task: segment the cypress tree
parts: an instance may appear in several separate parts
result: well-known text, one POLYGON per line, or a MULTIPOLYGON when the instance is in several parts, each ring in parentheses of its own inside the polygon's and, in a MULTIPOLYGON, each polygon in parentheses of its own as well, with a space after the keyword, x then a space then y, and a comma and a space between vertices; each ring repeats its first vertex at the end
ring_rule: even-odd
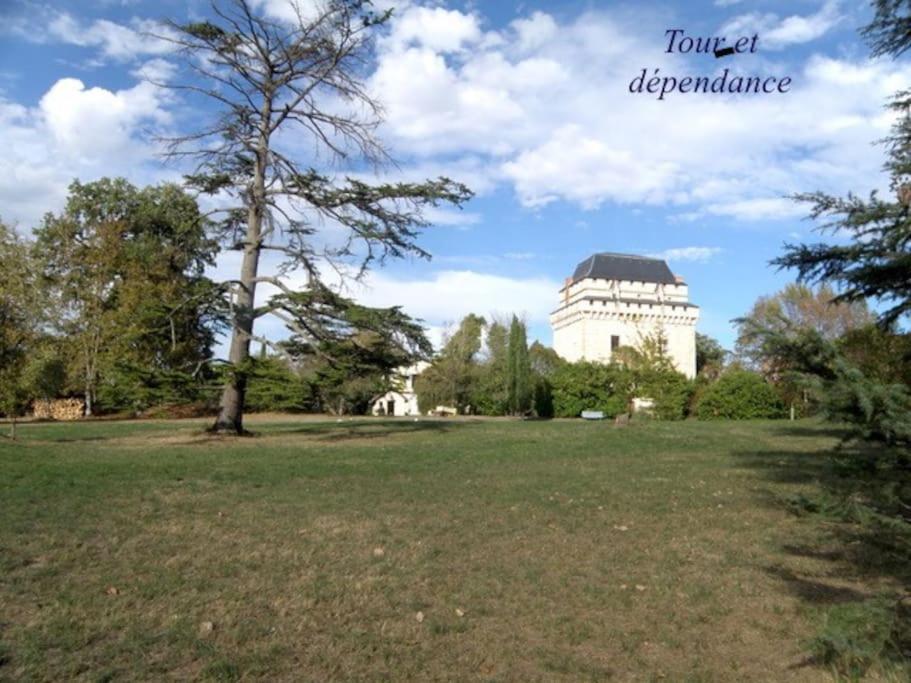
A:
POLYGON ((530 408, 531 394, 531 371, 527 345, 527 338, 525 324, 513 316, 510 328, 508 354, 507 381, 507 402, 509 411, 513 414, 522 414, 530 408))

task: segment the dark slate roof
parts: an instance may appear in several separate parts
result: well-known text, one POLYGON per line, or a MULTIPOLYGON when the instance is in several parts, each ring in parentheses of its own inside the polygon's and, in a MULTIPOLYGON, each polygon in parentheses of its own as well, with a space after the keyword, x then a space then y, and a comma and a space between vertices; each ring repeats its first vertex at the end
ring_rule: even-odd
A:
POLYGON ((579 264, 575 270, 572 278, 573 282, 588 278, 596 278, 614 280, 636 281, 669 284, 674 284, 676 279, 664 260, 633 255, 610 253, 596 253, 579 264))

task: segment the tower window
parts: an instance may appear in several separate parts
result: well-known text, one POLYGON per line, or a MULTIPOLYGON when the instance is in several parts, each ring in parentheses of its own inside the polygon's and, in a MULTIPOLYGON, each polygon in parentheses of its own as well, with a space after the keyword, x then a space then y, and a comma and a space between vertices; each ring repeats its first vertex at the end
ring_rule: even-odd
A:
POLYGON ((611 351, 614 352, 619 348, 620 344, 620 337, 617 335, 611 335, 611 351))

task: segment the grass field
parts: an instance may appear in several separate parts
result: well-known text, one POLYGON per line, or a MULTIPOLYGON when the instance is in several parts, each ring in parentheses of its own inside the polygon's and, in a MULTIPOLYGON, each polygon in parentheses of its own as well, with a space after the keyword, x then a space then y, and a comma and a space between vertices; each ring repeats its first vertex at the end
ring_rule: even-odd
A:
POLYGON ((240 439, 206 437, 200 421, 25 424, 16 443, 0 439, 0 680, 476 680, 517 681, 593 680, 744 681, 831 680, 831 673, 807 654, 822 608, 899 587, 896 575, 858 562, 841 523, 790 513, 785 500, 818 489, 820 467, 839 434, 814 423, 642 423, 623 428, 575 421, 326 421, 289 417, 250 418, 256 437, 240 439))

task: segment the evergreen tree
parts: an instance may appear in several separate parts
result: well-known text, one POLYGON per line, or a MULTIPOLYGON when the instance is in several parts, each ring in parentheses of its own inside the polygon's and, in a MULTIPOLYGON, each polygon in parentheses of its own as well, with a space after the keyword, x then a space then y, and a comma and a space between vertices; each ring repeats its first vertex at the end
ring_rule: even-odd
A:
POLYGON ((717 340, 707 335, 696 332, 696 369, 697 375, 706 372, 714 374, 720 373, 723 368, 728 353, 717 340))
POLYGON ((334 414, 364 413, 374 397, 392 388, 396 370, 429 357, 432 348, 420 323, 412 319, 398 308, 369 308, 343 297, 325 287, 313 285, 308 291, 293 293, 285 311, 288 318, 297 321, 298 325, 291 326, 292 332, 305 326, 306 334, 295 334, 278 347, 299 366, 306 368, 313 395, 321 409, 334 414))
POLYGON ((528 350, 525 324, 514 315, 510 326, 508 347, 507 388, 507 403, 509 412, 514 415, 520 415, 529 411, 531 407, 532 392, 531 371, 528 350))
POLYGON ((911 445, 911 388, 901 380, 895 381, 868 373, 853 363, 837 342, 827 339, 817 331, 803 328, 790 333, 768 328, 761 337, 767 353, 777 358, 785 359, 794 382, 799 382, 816 397, 828 419, 837 422, 853 426, 852 436, 881 442, 890 445, 911 445))
MULTIPOLYGON (((885 199, 873 191, 866 199, 851 193, 841 198, 821 192, 798 194, 796 200, 809 203, 813 220, 823 219, 818 231, 849 236, 849 244, 786 244, 784 255, 772 262, 783 268, 795 268, 801 281, 830 283, 840 288, 834 302, 861 302, 869 298, 886 304, 878 319, 883 331, 888 331, 911 313, 911 91, 900 91, 888 105, 899 115, 886 142, 888 157, 885 165, 894 199, 885 199)), ((844 354, 839 345, 813 329, 783 330, 764 326, 757 338, 767 356, 783 359, 788 370, 812 389, 830 418, 854 424, 860 436, 890 443, 908 443, 911 432, 911 392, 906 382, 863 371, 844 354)), ((905 0, 874 0, 875 17, 863 31, 876 55, 901 56, 911 45, 911 21, 905 0)), ((890 359, 892 365, 909 363, 907 355, 890 359)), ((908 377, 903 370, 897 377, 908 377)))
POLYGON ((553 390, 553 377, 561 367, 567 364, 552 348, 546 347, 536 340, 529 346, 529 361, 532 375, 533 389, 533 403, 535 414, 540 417, 553 417, 555 413, 553 390))
MULTIPOLYGON (((895 199, 882 199, 875 191, 865 199, 854 194, 839 198, 819 191, 795 195, 795 199, 809 204, 811 218, 824 220, 818 229, 822 233, 847 235, 852 239, 848 245, 826 243, 785 245, 785 254, 772 262, 780 267, 796 269, 802 281, 835 283, 842 289, 834 300, 848 302, 876 299, 889 305, 880 315, 880 322, 886 327, 911 312, 911 91, 899 91, 888 105, 899 116, 886 142, 888 157, 884 170, 890 175, 890 187, 895 199)), ((862 32, 870 42, 874 55, 900 56, 911 47, 911 20, 905 0, 874 0, 875 18, 862 32)))
POLYGON ((171 22, 161 38, 175 44, 185 56, 186 78, 176 89, 203 99, 205 110, 218 109, 216 118, 196 131, 170 141, 173 155, 199 162, 187 181, 200 191, 230 200, 216 231, 222 242, 243 253, 239 275, 232 283, 232 333, 228 362, 234 367, 222 392, 219 415, 212 429, 242 433, 248 362, 255 320, 268 315, 281 319, 303 338, 310 336, 306 307, 289 315, 289 310, 299 300, 284 276, 295 270, 307 275, 310 288, 320 289, 323 269, 360 278, 372 264, 409 255, 429 256, 416 242, 417 232, 426 225, 421 209, 443 202, 460 205, 472 195, 466 187, 445 178, 419 183, 370 183, 363 180, 365 169, 384 167, 390 160, 375 132, 381 121, 381 107, 365 82, 364 64, 370 60, 374 36, 381 30, 392 11, 374 13, 370 0, 323 0, 280 20, 265 15, 262 3, 253 0, 227 0, 213 4, 214 20, 184 24, 171 22), (281 291, 265 305, 256 305, 256 289, 263 282, 281 291), (280 258, 272 273, 261 272, 261 254, 268 249, 280 258), (329 243, 314 237, 323 223, 333 224, 336 239, 329 243))

